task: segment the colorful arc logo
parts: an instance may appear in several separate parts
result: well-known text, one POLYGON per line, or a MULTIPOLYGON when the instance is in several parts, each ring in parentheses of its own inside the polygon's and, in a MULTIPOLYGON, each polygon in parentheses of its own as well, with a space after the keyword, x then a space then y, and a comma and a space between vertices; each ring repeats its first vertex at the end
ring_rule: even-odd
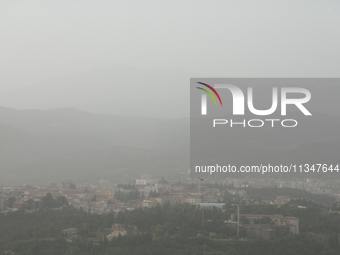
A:
MULTIPOLYGON (((211 86, 207 84, 201 82, 197 82, 197 83, 207 87, 208 88, 212 91, 214 92, 214 93, 218 98, 221 105, 222 107, 222 102, 220 97, 216 90, 211 86)), ((213 100, 215 104, 216 105, 217 105, 216 101, 213 95, 212 94, 212 93, 205 89, 200 87, 196 87, 199 89, 204 91, 208 94, 210 95, 210 96, 213 100)))

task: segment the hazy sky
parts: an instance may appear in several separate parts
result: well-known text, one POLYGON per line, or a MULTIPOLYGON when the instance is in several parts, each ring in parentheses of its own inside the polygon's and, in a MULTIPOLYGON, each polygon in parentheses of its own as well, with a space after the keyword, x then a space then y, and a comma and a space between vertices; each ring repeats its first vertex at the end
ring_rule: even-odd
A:
POLYGON ((118 1, 7 1, 1 0, 0 8, 0 92, 16 87, 28 85, 34 82, 112 65, 124 65, 147 68, 173 68, 187 70, 206 75, 208 74, 231 77, 339 77, 340 59, 340 1, 250 1, 173 1, 134 1, 130 0, 118 1))

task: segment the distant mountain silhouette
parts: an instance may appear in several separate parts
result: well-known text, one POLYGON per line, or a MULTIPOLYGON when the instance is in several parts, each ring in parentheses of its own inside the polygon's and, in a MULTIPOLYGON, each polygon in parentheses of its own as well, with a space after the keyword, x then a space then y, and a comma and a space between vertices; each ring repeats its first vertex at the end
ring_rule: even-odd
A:
MULTIPOLYGON (((93 113, 164 118, 188 117, 190 97, 189 90, 190 78, 199 77, 204 77, 204 75, 175 69, 162 69, 148 70, 130 67, 118 66, 114 66, 43 81, 16 89, 0 94, 0 101, 2 106, 18 109, 43 109, 43 110, 69 107, 93 113)), ((309 88, 312 94, 312 98, 307 106, 310 111, 340 116, 338 105, 340 90, 340 86, 323 86, 321 79, 319 86, 309 88)), ((265 86, 254 87, 254 105, 259 109, 267 107, 271 105, 270 89, 265 86)))
POLYGON ((43 81, 23 87, 14 89, 0 95, 0 101, 2 106, 18 109, 52 109, 57 108, 72 107, 94 113, 101 113, 118 115, 143 116, 162 118, 185 117, 189 117, 189 82, 191 77, 199 75, 190 72, 172 69, 147 70, 129 67, 116 66, 86 72, 70 76, 57 78, 50 80, 43 81))
MULTIPOLYGON (((110 169, 114 172, 119 168, 124 166, 135 173, 135 178, 152 170, 151 164, 159 169, 163 162, 168 162, 171 166, 171 160, 178 161, 181 157, 186 157, 184 169, 188 170, 189 128, 189 119, 185 118, 181 119, 159 120, 154 118, 119 116, 86 113, 72 108, 57 109, 45 111, 37 110, 16 110, 0 107, 0 153, 2 181, 8 180, 14 183, 22 183, 26 180, 37 179, 35 180, 53 181, 54 177, 58 179, 69 179, 73 176, 78 176, 89 181, 94 178, 86 175, 90 166, 100 175, 101 171, 106 171, 110 169), (110 168, 100 167, 105 162, 110 162, 110 168), (117 155, 111 155, 109 151, 117 151, 117 155), (132 170, 130 162, 135 162, 132 170), (146 158, 140 155, 148 155, 146 158), (143 162, 149 162, 146 166, 143 162)), ((120 179, 124 175, 118 175, 120 179)), ((165 169, 164 163, 162 169, 165 169)))

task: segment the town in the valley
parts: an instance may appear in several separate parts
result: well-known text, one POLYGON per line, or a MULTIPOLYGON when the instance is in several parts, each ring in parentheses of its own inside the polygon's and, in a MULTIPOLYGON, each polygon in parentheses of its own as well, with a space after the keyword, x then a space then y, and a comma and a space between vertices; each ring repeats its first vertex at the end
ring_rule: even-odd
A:
MULTIPOLYGON (((33 213, 39 210, 62 210, 64 206, 69 206, 86 211, 93 214, 107 214, 111 212, 130 211, 140 208, 150 208, 167 204, 173 205, 180 204, 188 204, 202 209, 202 218, 205 209, 217 208, 223 211, 228 207, 234 210, 230 217, 224 219, 222 223, 233 229, 237 230, 238 235, 240 229, 250 237, 259 237, 267 239, 293 234, 299 234, 299 218, 280 214, 265 214, 243 213, 238 211, 238 207, 244 205, 270 205, 279 207, 300 198, 298 194, 295 198, 293 190, 313 194, 326 195, 336 202, 340 201, 340 192, 338 183, 331 181, 324 181, 309 179, 291 181, 263 180, 226 179, 219 184, 206 182, 202 179, 184 183, 178 182, 172 183, 168 178, 161 177, 157 178, 145 178, 137 179, 131 184, 115 184, 105 180, 101 180, 97 184, 77 183, 70 181, 51 183, 45 186, 39 186, 34 183, 25 185, 17 185, 13 186, 1 185, 0 204, 0 210, 3 215, 14 211, 23 210, 27 213, 33 213), (260 196, 267 189, 281 190, 292 193, 293 195, 283 194, 271 198, 260 196)), ((126 235, 127 231, 121 226, 114 225, 112 229, 112 233, 107 236, 108 238, 120 235, 126 235)), ((306 206, 295 204, 299 210, 306 210, 306 206)), ((65 230, 72 233, 73 229, 65 230)))

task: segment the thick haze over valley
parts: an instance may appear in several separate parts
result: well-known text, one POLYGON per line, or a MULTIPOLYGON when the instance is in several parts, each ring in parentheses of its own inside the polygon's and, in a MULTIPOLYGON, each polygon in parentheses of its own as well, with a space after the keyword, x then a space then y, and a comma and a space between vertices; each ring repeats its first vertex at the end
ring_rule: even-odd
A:
MULTIPOLYGON (((43 183, 71 180, 78 182, 96 182, 102 178, 117 182, 133 180, 147 174, 159 177, 164 176, 185 181, 189 165, 189 77, 339 77, 340 59, 340 35, 338 31, 340 24, 340 4, 336 1, 271 2, 267 1, 162 1, 33 1, 0 1, 0 171, 1 175, 0 184, 31 184, 36 181, 43 183)), ((317 127, 309 132, 302 132, 292 141, 285 136, 279 137, 273 132, 267 139, 274 138, 286 148, 293 144, 291 151, 284 150, 288 154, 314 147, 321 148, 320 157, 340 149, 339 134, 340 112, 337 106, 340 87, 324 87, 320 84, 311 91, 321 100, 311 101, 309 106, 312 112, 318 113, 317 120, 332 123, 325 134, 326 140, 319 140, 315 134, 317 127)), ((238 141, 240 151, 246 151, 255 144, 259 153, 267 153, 273 150, 273 145, 260 141, 262 136, 269 134, 264 132, 251 141, 245 137, 238 141)), ((258 102, 262 107, 267 101, 260 97, 258 102)))

